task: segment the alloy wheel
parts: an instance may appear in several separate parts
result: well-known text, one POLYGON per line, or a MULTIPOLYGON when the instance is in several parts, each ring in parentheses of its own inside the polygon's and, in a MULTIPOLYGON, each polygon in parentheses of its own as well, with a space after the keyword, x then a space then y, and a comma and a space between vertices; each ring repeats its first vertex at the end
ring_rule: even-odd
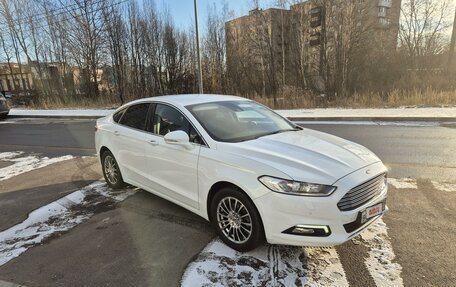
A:
POLYGON ((112 156, 110 155, 109 155, 105 157, 104 164, 104 168, 107 179, 108 180, 110 184, 114 185, 117 183, 118 179, 118 168, 116 162, 112 156))
POLYGON ((220 229, 227 238, 231 241, 235 243, 240 244, 244 243, 248 241, 252 234, 252 220, 249 212, 245 205, 239 200, 233 197, 225 197, 219 201, 216 212, 217 212, 217 222, 220 229))

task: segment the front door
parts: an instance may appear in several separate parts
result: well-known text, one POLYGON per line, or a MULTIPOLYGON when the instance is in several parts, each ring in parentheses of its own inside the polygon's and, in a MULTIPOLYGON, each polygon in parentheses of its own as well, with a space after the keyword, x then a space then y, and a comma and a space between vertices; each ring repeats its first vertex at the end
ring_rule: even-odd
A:
POLYGON ((145 150, 145 155, 148 166, 148 185, 150 188, 166 197, 176 200, 185 205, 198 209, 198 160, 201 147, 199 137, 193 127, 182 113, 173 107, 163 104, 156 104, 155 112, 153 116, 150 132, 147 136, 145 150), (168 132, 179 130, 188 132, 193 148, 189 149, 182 146, 166 144, 164 137, 168 132))

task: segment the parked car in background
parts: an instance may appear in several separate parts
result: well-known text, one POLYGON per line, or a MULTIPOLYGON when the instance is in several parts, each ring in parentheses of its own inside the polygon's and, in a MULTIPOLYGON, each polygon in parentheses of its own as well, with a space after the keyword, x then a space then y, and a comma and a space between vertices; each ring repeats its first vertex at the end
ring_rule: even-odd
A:
POLYGON ((142 99, 126 104, 112 114, 97 121, 95 141, 106 182, 113 188, 121 188, 125 182, 137 186, 182 206, 210 221, 220 237, 227 245, 239 251, 246 251, 256 248, 265 238, 269 243, 302 246, 331 246, 341 244, 351 239, 386 212, 387 183, 386 168, 378 157, 361 145, 327 134, 300 127, 266 107, 253 101, 238 97, 211 95, 180 95, 142 99))
POLYGON ((9 106, 5 97, 1 94, 0 95, 0 118, 6 118, 10 111, 9 106))
POLYGON ((7 99, 11 99, 15 96, 17 95, 11 92, 4 92, 4 97, 7 99))

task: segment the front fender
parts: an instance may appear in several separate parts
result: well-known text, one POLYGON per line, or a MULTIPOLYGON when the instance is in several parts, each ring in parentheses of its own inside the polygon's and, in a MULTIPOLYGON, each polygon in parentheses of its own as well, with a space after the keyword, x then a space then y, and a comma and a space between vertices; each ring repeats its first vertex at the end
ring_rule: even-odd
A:
MULTIPOLYGON (((290 176, 272 167, 248 158, 234 154, 206 148, 202 148, 200 154, 198 165, 198 174, 199 198, 201 203, 207 202, 208 195, 211 188, 215 183, 223 181, 231 183, 239 187, 253 200, 266 194, 272 192, 264 186, 258 181, 258 177, 264 175, 268 175, 287 179, 291 179, 290 176)), ((206 204, 201 204, 201 215, 207 219, 207 215, 206 204)))

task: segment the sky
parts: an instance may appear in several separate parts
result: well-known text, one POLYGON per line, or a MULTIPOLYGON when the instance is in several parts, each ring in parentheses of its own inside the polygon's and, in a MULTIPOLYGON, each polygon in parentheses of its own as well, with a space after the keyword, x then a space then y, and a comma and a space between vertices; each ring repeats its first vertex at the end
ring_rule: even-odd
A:
MULTIPOLYGON (((156 0, 155 3, 159 11, 163 11, 167 6, 175 24, 179 27, 185 29, 190 28, 194 23, 194 0, 156 0)), ((252 0, 198 0, 198 16, 200 29, 204 30, 206 27, 206 22, 209 8, 215 5, 218 11, 223 7, 224 3, 228 3, 228 8, 232 11, 235 17, 237 17, 248 14, 248 11, 254 7, 252 0)), ((260 7, 267 8, 274 5, 274 0, 263 0, 259 2, 260 7)))
MULTIPOLYGON (((249 10, 253 9, 254 5, 254 0, 197 0, 198 4, 198 9, 199 27, 201 32, 204 33, 206 26, 207 17, 209 8, 215 5, 217 11, 220 11, 224 4, 227 3, 229 10, 234 14, 227 20, 248 14, 249 10)), ((175 24, 180 28, 185 30, 194 26, 194 0, 154 0, 158 11, 163 11, 167 8, 175 24)), ((266 8, 276 7, 279 0, 258 0, 259 8, 268 9, 266 8)), ((448 14, 450 15, 448 20, 452 21, 453 19, 452 12, 456 4, 456 0, 434 0, 438 2, 448 1, 452 11, 448 14)), ((295 0, 284 0, 288 9, 289 4, 295 2, 295 0)), ((448 36, 451 33, 451 29, 447 29, 448 36)))

